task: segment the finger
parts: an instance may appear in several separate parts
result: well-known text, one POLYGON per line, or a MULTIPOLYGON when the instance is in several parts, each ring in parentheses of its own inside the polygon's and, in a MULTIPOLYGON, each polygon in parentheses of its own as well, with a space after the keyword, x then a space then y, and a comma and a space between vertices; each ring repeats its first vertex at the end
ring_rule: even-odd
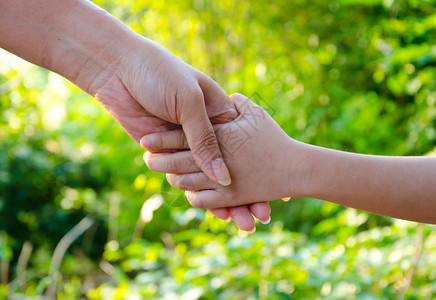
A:
MULTIPOLYGON (((241 206, 240 208, 247 208, 252 213, 247 214, 245 209, 240 209, 237 207, 224 208, 208 209, 212 214, 218 218, 228 222, 231 220, 230 212, 232 212, 234 222, 237 227, 245 231, 248 228, 252 228, 251 223, 254 222, 252 214, 253 214, 253 209, 248 206, 241 206)), ((254 204, 254 211, 260 211, 259 215, 265 220, 270 220, 269 213, 267 216, 265 213, 267 207, 270 211, 269 205, 266 201, 265 203, 260 203, 254 204)), ((262 222, 266 225, 267 223, 262 222)), ((256 216, 258 219, 260 218, 256 216)))
POLYGON ((176 130, 160 132, 152 133, 147 135, 142 138, 140 142, 141 146, 149 151, 154 152, 161 152, 162 150, 181 149, 190 149, 186 139, 184 132, 180 129, 181 130, 176 130))
MULTIPOLYGON (((220 203, 222 199, 222 194, 214 190, 202 190, 200 191, 187 191, 186 190, 185 195, 189 203, 194 207, 201 208, 216 208, 220 207, 220 203), (209 204, 209 202, 215 204, 213 207, 209 204)), ((223 206, 222 204, 221 207, 223 206)))
POLYGON ((182 174, 200 172, 201 170, 197 165, 192 156, 191 151, 179 151, 181 152, 167 153, 156 153, 146 152, 144 155, 144 160, 149 169, 158 172, 165 173, 182 174))
POLYGON ((184 130, 189 147, 192 151, 194 159, 211 180, 224 186, 228 186, 231 182, 230 174, 223 160, 214 131, 207 115, 203 95, 201 94, 187 100, 184 98, 180 99, 180 113, 179 120, 184 130))
POLYGON ((219 84, 209 77, 205 75, 200 77, 199 84, 203 92, 204 100, 206 104, 206 108, 208 116, 212 124, 225 123, 229 122, 233 120, 239 115, 235 107, 233 102, 230 98, 228 94, 223 90, 219 84))
POLYGON ((270 218, 271 211, 270 206, 268 202, 258 202, 260 203, 256 203, 248 205, 248 208, 253 215, 263 224, 268 224, 271 220, 271 216, 270 218))
POLYGON ((222 207, 226 207, 231 208, 231 200, 229 200, 223 192, 219 190, 221 187, 216 188, 207 189, 199 190, 188 190, 185 194, 189 203, 194 207, 206 209, 210 209, 222 207))
MULTIPOLYGON (((167 174, 166 177, 169 184, 175 188, 180 190, 191 191, 200 191, 205 190, 216 189, 221 186, 212 181, 202 172, 196 172, 198 173, 184 174, 167 174)), ((215 206, 220 208, 220 205, 215 206)))
POLYGON ((210 212, 215 216, 220 219, 224 220, 224 221, 228 222, 231 220, 228 208, 216 208, 214 209, 209 209, 209 213, 210 212))
POLYGON ((230 95, 230 97, 239 113, 242 114, 247 113, 249 116, 254 114, 259 115, 267 115, 267 113, 263 108, 252 101, 247 97, 241 94, 237 93, 230 95))
POLYGON ((233 207, 229 208, 230 215, 236 225, 242 230, 246 231, 250 233, 254 233, 255 229, 255 224, 254 219, 247 206, 239 206, 237 207, 233 207))

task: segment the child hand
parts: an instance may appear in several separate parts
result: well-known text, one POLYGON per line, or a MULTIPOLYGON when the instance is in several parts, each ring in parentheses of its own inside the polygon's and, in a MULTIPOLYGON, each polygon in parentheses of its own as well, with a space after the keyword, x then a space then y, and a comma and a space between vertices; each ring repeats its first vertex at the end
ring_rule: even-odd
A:
POLYGON ((173 187, 187 191, 186 196, 191 205, 201 208, 229 207, 268 201, 289 196, 290 171, 286 166, 296 162, 289 162, 293 155, 289 150, 298 151, 298 142, 290 139, 268 114, 265 110, 240 94, 231 95, 240 116, 231 122, 214 126, 225 161, 230 170, 233 180, 231 185, 226 187, 221 186, 208 179, 195 162, 191 151, 183 151, 172 153, 152 153, 164 149, 186 149, 188 146, 181 130, 150 134, 143 139, 144 146, 152 152, 145 156, 146 163, 150 169, 161 172, 172 173, 167 175, 167 180, 173 187))
MULTIPOLYGON (((240 115, 234 121, 214 126, 224 159, 229 168, 233 180, 231 185, 223 187, 211 181, 207 177, 193 161, 191 151, 162 154, 150 153, 145 160, 151 169, 163 172, 174 173, 167 176, 168 180, 172 186, 187 191, 187 198, 193 206, 207 208, 234 206, 271 200, 287 196, 311 197, 387 216, 420 222, 435 223, 436 161, 434 157, 401 157, 366 155, 333 150, 301 143, 287 137, 277 124, 260 108, 241 95, 232 95, 240 115)), ((187 149, 186 142, 180 131, 169 131, 150 134, 147 148, 151 150, 162 147, 168 149, 187 149)))

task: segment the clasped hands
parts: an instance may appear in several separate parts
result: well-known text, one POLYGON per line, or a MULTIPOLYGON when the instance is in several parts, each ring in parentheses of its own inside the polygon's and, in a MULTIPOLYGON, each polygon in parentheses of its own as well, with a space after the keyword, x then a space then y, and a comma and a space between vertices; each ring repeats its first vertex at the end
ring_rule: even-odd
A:
MULTIPOLYGON (((180 155, 186 155, 191 166, 185 169, 151 167, 152 170, 168 173, 183 174, 195 172, 211 187, 227 187, 231 190, 238 187, 240 179, 238 167, 234 167, 229 175, 227 163, 230 158, 219 148, 215 132, 220 127, 240 119, 237 102, 231 99, 218 84, 209 77, 185 63, 164 48, 146 39, 141 39, 137 46, 132 49, 139 49, 135 54, 121 59, 118 65, 123 66, 121 69, 104 81, 104 85, 98 87, 93 94, 130 136, 151 153, 165 155, 174 162, 173 166, 184 165, 187 161, 180 162, 169 155, 172 151, 176 158, 180 155), (193 151, 182 151, 189 149, 193 151)), ((259 202, 259 197, 250 199, 251 195, 240 195, 247 198, 222 201, 215 196, 211 198, 207 196, 198 198, 196 193, 192 193, 193 198, 188 197, 189 202, 197 207, 206 208, 217 217, 228 221, 232 218, 238 227, 249 232, 255 229, 253 216, 265 223, 270 221, 270 206, 266 201, 272 198, 267 198, 259 202)), ((168 175, 169 182, 175 186, 181 188, 177 175, 168 175)), ((197 180, 193 187, 187 190, 196 191, 197 180)), ((242 153, 246 150, 240 149, 237 153, 242 153)))
POLYGON ((216 217, 227 220, 231 217, 240 229, 254 231, 254 216, 264 222, 268 222, 270 214, 268 201, 289 196, 316 198, 388 216, 422 222, 435 223, 436 161, 433 157, 392 157, 354 154, 305 144, 288 137, 266 112, 247 98, 238 94, 230 96, 211 78, 182 61, 162 46, 134 32, 108 13, 88 0, 64 1, 46 0, 43 5, 38 1, 2 1, 0 12, 0 47, 31 62, 60 74, 97 99, 129 135, 149 151, 145 158, 147 165, 153 170, 166 173, 170 185, 186 191, 187 200, 194 206, 209 209, 216 217))
POLYGON ((225 162, 232 176, 232 183, 228 186, 223 186, 209 179, 196 162, 193 156, 195 154, 190 148, 183 130, 177 129, 145 135, 141 140, 141 145, 150 152, 145 153, 144 160, 149 168, 154 171, 166 173, 169 184, 177 189, 184 190, 189 203, 195 207, 210 209, 212 213, 224 219, 225 213, 221 214, 223 205, 229 207, 229 214, 239 228, 251 232, 255 230, 254 220, 252 214, 265 224, 270 220, 270 209, 268 201, 288 196, 289 177, 287 169, 282 167, 288 159, 291 143, 299 143, 290 139, 268 114, 265 110, 241 94, 235 94, 230 97, 238 115, 233 121, 213 125, 225 162), (218 208, 220 214, 216 213, 218 208))
MULTIPOLYGON (((236 188, 238 180, 237 168, 233 168, 234 179, 233 183, 217 141, 212 125, 226 123, 238 117, 235 105, 221 87, 209 77, 184 62, 160 45, 134 32, 108 13, 89 1, 62 1, 46 0, 43 5, 36 1, 3 1, 0 12, 0 47, 44 68, 51 70, 68 79, 98 100, 129 135, 138 142, 145 136, 143 145, 148 147, 146 140, 160 133, 184 131, 185 135, 177 140, 163 140, 158 151, 162 152, 169 148, 179 148, 185 144, 192 150, 195 171, 202 170, 213 186, 236 188), (180 142, 174 146, 165 143, 180 142)), ((231 216, 239 227, 245 230, 251 230, 255 227, 252 214, 262 221, 269 220, 270 210, 268 203, 256 203, 255 199, 250 200, 248 194, 244 201, 225 201, 209 199, 210 205, 193 193, 193 199, 189 198, 194 205, 201 206, 195 199, 200 199, 213 214, 222 219, 227 219, 231 216)), ((175 173, 176 170, 165 169, 164 172, 175 173)), ((186 173, 191 170, 181 169, 179 174, 186 173)))

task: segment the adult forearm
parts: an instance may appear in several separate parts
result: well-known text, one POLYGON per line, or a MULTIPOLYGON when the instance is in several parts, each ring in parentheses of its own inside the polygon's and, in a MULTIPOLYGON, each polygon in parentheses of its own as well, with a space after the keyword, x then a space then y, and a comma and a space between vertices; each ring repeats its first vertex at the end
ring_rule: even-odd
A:
POLYGON ((305 187, 306 191, 301 191, 302 195, 309 197, 325 200, 387 216, 423 222, 436 223, 436 157, 394 157, 363 155, 338 151, 307 145, 306 150, 307 181, 305 187))
POLYGON ((0 46, 5 49, 33 63, 53 71, 70 80, 87 92, 93 94, 102 81, 106 81, 116 70, 116 66, 123 56, 127 43, 138 38, 133 32, 112 16, 89 1, 83 0, 17 0, 13 1, 5 0, 0 0, 0 46))

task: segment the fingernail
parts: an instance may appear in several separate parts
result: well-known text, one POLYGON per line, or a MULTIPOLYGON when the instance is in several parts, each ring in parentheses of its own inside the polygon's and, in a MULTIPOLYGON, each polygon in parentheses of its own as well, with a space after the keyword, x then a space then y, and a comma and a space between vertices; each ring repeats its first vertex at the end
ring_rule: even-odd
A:
POLYGON ((227 186, 231 184, 231 180, 230 175, 225 165, 223 160, 220 158, 218 158, 211 163, 212 170, 216 178, 220 185, 225 186, 227 186))
POLYGON ((185 191, 184 194, 187 199, 189 196, 190 191, 189 193, 189 191, 185 191))
POLYGON ((222 181, 220 180, 218 181, 220 185, 225 186, 229 186, 231 184, 231 180, 229 178, 228 180, 222 181))
POLYGON ((262 224, 266 224, 265 225, 270 223, 271 219, 271 217, 269 217, 267 221, 263 222, 264 221, 259 220, 262 224))
POLYGON ((290 201, 291 197, 286 197, 282 198, 283 201, 286 202, 290 201))
POLYGON ((245 231, 249 234, 253 234, 256 230, 256 228, 255 226, 252 230, 248 231, 245 231))
POLYGON ((231 221, 231 217, 229 216, 228 218, 224 220, 227 224, 228 223, 231 221))

